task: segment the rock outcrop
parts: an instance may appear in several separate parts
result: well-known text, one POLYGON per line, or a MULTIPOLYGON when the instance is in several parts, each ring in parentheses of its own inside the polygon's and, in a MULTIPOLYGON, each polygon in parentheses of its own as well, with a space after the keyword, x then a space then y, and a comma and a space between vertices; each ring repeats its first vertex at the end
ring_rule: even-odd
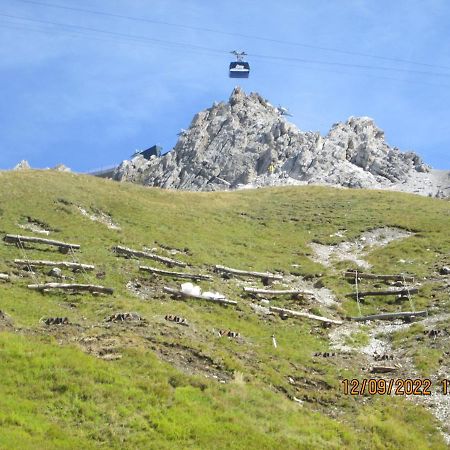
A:
POLYGON ((71 169, 63 164, 57 164, 56 166, 51 169, 57 171, 62 172, 71 172, 71 169))
POLYGON ((211 108, 196 114, 188 130, 182 133, 174 149, 160 158, 152 157, 149 161, 141 156, 123 162, 114 173, 114 179, 140 183, 145 185, 188 190, 203 190, 207 191, 270 185, 299 184, 328 184, 354 188, 385 188, 408 191, 417 191, 422 194, 446 196, 450 194, 450 184, 443 173, 438 185, 434 172, 413 152, 402 152, 386 143, 382 132, 369 117, 351 117, 344 123, 336 123, 325 138, 317 132, 303 132, 287 121, 280 111, 256 93, 247 95, 239 88, 235 88, 228 102, 215 103, 211 108))
POLYGON ((28 170, 32 168, 27 160, 22 160, 12 169, 15 170, 28 170))

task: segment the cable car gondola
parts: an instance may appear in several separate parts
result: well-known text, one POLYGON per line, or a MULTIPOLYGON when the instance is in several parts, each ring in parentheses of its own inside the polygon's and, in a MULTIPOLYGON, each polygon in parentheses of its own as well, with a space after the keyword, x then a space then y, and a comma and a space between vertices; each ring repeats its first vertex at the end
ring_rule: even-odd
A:
POLYGON ((229 78, 248 78, 250 71, 250 66, 248 62, 244 61, 244 57, 248 55, 244 52, 231 51, 233 52, 230 52, 236 56, 236 61, 230 63, 229 68, 229 78))

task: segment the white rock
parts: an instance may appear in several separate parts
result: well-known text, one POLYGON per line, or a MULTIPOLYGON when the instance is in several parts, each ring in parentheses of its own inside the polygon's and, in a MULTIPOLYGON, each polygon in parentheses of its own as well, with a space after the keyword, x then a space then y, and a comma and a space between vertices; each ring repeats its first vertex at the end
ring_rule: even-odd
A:
POLYGON ((15 166, 13 170, 26 170, 31 169, 31 167, 27 160, 22 160, 15 166))

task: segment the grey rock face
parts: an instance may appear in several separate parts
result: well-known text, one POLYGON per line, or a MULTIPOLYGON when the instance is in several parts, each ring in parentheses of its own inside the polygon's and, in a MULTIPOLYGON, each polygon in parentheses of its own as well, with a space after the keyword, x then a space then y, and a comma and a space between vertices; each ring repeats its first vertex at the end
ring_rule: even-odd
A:
POLYGON ((63 172, 71 172, 71 169, 63 164, 59 164, 52 168, 52 170, 63 172))
MULTIPOLYGON (((430 168, 423 163, 419 156, 411 152, 401 152, 385 143, 383 131, 368 117, 350 118, 344 123, 336 123, 325 138, 317 132, 303 132, 280 115, 279 110, 255 93, 247 95, 239 88, 234 88, 228 103, 215 103, 211 108, 196 114, 188 130, 182 133, 174 149, 160 158, 154 157, 150 160, 138 156, 129 161, 124 161, 116 170, 114 176, 116 180, 137 182, 145 185, 188 190, 201 190, 208 191, 269 185, 300 184, 327 184, 359 188, 389 188, 406 191, 421 190, 416 188, 424 183, 430 188, 422 194, 435 196, 437 191, 430 168), (412 189, 410 180, 418 181, 412 189)), ((446 192, 450 193, 450 183, 447 183, 446 192)))
POLYGON ((22 160, 15 166, 13 170, 26 170, 31 169, 31 167, 28 162, 29 161, 23 160, 22 160))

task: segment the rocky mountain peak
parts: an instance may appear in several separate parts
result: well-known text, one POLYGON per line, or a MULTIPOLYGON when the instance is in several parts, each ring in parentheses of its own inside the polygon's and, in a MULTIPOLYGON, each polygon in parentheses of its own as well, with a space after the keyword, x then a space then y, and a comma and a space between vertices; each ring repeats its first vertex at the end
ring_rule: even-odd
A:
POLYGON ((229 103, 232 105, 238 103, 239 101, 243 101, 246 97, 245 92, 238 86, 236 86, 233 90, 231 94, 229 99, 229 103))
POLYGON ((12 169, 15 170, 28 170, 32 168, 27 160, 22 160, 12 169))
MULTIPOLYGON (((317 132, 303 132, 287 121, 280 111, 257 93, 246 94, 240 87, 235 87, 232 92, 228 102, 215 103, 209 108, 195 115, 188 130, 182 133, 174 149, 160 158, 145 159, 141 155, 123 163, 117 168, 114 177, 118 180, 126 180, 153 186, 190 190, 215 190, 272 185, 317 183, 360 188, 388 188, 411 191, 410 180, 420 182, 430 170, 416 153, 402 152, 386 143, 384 133, 370 117, 350 117, 347 121, 334 124, 325 138, 317 132)), ((421 193, 436 195, 433 182, 428 180, 429 190, 421 193)))

